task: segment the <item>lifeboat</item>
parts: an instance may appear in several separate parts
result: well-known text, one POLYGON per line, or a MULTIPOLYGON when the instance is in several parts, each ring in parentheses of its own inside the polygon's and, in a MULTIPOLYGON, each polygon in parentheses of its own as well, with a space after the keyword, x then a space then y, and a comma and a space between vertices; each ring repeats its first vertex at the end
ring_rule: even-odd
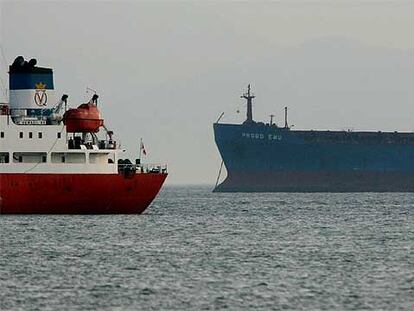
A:
POLYGON ((98 109, 95 101, 92 99, 89 103, 83 104, 78 107, 74 109, 70 109, 66 111, 63 117, 64 124, 66 125, 67 132, 77 132, 88 133, 92 132, 94 133, 98 132, 100 127, 103 126, 103 119, 101 119, 100 111, 98 109))

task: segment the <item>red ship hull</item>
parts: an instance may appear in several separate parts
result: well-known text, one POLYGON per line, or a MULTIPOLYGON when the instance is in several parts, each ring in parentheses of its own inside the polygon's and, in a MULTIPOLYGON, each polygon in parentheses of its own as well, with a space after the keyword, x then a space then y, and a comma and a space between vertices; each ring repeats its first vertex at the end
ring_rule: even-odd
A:
POLYGON ((168 174, 159 173, 135 174, 128 176, 121 174, 25 174, 4 173, 0 175, 0 214, 140 214, 148 207, 158 193, 168 174))

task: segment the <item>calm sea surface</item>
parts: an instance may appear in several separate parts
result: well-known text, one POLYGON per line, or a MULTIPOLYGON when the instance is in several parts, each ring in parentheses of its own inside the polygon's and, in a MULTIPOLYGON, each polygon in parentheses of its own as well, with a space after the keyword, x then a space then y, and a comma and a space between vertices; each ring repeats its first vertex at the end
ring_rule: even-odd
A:
POLYGON ((414 310, 414 194, 213 194, 208 187, 187 187, 166 187, 144 215, 116 216, 0 216, 0 310, 223 310, 414 310))

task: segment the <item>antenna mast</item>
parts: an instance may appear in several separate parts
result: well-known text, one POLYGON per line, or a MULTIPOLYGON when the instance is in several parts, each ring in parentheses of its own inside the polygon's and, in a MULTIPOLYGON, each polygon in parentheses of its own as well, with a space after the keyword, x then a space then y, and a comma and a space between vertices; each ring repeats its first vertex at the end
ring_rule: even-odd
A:
POLYGON ((256 97, 250 92, 251 90, 250 84, 249 83, 247 93, 245 93, 240 97, 246 99, 247 103, 247 117, 245 122, 243 123, 253 123, 252 108, 252 99, 256 97))
POLYGON ((284 108, 285 114, 285 127, 286 129, 289 128, 288 123, 288 107, 286 107, 284 108))
POLYGON ((274 125, 273 124, 273 119, 275 116, 276 115, 272 114, 270 116, 270 126, 274 125))

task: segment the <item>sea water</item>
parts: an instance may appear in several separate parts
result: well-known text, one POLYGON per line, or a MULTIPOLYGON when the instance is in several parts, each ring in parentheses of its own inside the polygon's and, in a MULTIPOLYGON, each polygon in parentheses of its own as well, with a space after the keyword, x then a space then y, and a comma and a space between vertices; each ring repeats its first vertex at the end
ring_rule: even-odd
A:
POLYGON ((223 194, 211 193, 211 187, 165 187, 144 215, 64 216, 0 216, 0 310, 292 310, 414 310, 414 194, 364 193, 332 194, 240 193, 223 194))

